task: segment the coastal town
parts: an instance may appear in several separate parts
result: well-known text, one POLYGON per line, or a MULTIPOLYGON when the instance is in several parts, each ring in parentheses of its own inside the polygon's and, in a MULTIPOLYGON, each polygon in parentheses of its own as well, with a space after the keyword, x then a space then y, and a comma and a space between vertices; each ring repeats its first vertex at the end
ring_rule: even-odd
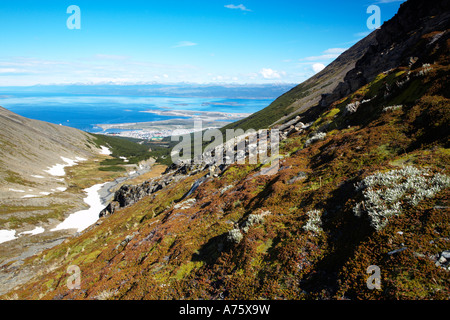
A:
POLYGON ((104 131, 99 133, 101 134, 154 141, 162 140, 164 137, 179 136, 192 133, 199 130, 212 129, 220 128, 229 123, 248 117, 251 113, 232 113, 203 111, 181 110, 149 110, 143 112, 152 113, 159 115, 177 117, 173 119, 160 121, 110 124, 97 124, 96 127, 100 128, 104 131))

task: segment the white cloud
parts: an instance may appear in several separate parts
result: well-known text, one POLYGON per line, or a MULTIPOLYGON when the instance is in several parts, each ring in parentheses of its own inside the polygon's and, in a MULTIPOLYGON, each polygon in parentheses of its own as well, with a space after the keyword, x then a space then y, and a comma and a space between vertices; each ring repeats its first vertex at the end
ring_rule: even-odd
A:
POLYGON ((0 74, 11 74, 20 73, 24 71, 14 68, 0 68, 0 74))
POLYGON ((210 76, 212 81, 215 82, 235 82, 239 80, 240 79, 236 76, 228 75, 218 75, 208 74, 208 76, 210 76))
POLYGON ((97 54, 93 57, 95 58, 103 60, 125 60, 129 58, 128 56, 120 55, 101 54, 100 54, 97 54))
POLYGON ((141 61, 133 60, 131 57, 121 61, 119 56, 101 59, 98 55, 91 55, 83 59, 79 58, 72 60, 46 60, 34 58, 19 57, 5 58, 0 58, 0 86, 20 86, 42 84, 56 84, 79 83, 103 83, 107 82, 122 83, 128 83, 149 82, 158 79, 166 81, 175 81, 178 74, 182 76, 186 79, 191 79, 194 72, 198 71, 198 67, 191 65, 173 65, 157 63, 149 61, 141 61))
POLYGON ((359 38, 368 36, 373 30, 368 31, 360 32, 359 32, 355 34, 354 35, 354 36, 359 38))
POLYGON ((314 63, 312 66, 313 71, 316 73, 317 73, 321 71, 325 68, 325 65, 321 63, 314 63))
POLYGON ((384 4, 398 2, 404 2, 407 0, 380 0, 375 3, 377 4, 384 4))
POLYGON ((223 7, 230 9, 238 9, 244 11, 253 11, 247 8, 242 4, 237 5, 231 4, 227 5, 226 5, 223 7))
POLYGON ((173 48, 184 47, 195 46, 199 44, 189 41, 182 41, 178 42, 174 47, 173 45, 173 48))
POLYGON ((347 50, 346 48, 332 48, 325 50, 322 55, 316 56, 312 56, 301 59, 299 60, 302 61, 321 61, 326 60, 335 59, 341 54, 347 50))
POLYGON ((287 74, 283 71, 280 72, 269 68, 264 68, 258 73, 261 75, 266 79, 279 79, 283 76, 287 74))
POLYGON ((331 48, 326 50, 323 52, 326 54, 341 54, 347 50, 346 48, 331 48))
POLYGON ((216 76, 211 79, 214 81, 223 81, 224 79, 224 77, 220 75, 216 76))
POLYGON ((305 62, 305 70, 307 65, 307 72, 303 69, 301 74, 292 69, 288 72, 282 71, 284 67, 271 65, 267 68, 260 68, 240 73, 236 73, 231 69, 223 73, 219 70, 214 71, 194 65, 186 64, 168 64, 147 60, 137 60, 131 56, 121 60, 121 56, 106 55, 103 60, 101 55, 94 53, 84 57, 61 60, 45 60, 32 57, 22 57, 0 58, 0 86, 18 86, 80 83, 87 84, 99 84, 108 83, 123 84, 160 82, 165 83, 187 82, 202 83, 218 82, 225 83, 259 83, 276 82, 293 83, 302 82, 313 73, 311 66, 314 62, 305 62))

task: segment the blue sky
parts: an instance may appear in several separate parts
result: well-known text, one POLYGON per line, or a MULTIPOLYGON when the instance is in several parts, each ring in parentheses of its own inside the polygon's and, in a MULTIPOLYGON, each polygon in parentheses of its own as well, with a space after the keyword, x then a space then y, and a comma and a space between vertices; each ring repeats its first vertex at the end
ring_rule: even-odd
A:
POLYGON ((41 84, 96 83, 147 83, 151 82, 172 83, 182 82, 203 83, 300 83, 314 74, 370 32, 366 23, 368 18, 367 7, 375 4, 381 8, 381 22, 388 20, 397 12, 402 0, 357 0, 351 1, 319 0, 315 1, 287 0, 272 1, 260 0, 195 0, 145 1, 129 0, 125 1, 81 0, 29 1, 0 1, 0 86, 23 86, 41 84), (71 4, 80 7, 81 29, 69 29, 65 23, 71 15, 65 11, 71 4))

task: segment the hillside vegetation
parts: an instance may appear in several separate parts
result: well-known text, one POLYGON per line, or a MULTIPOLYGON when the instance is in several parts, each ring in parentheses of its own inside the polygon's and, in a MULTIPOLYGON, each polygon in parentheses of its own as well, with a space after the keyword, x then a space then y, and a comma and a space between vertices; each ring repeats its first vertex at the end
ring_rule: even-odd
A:
POLYGON ((10 299, 282 299, 294 300, 339 299, 364 300, 450 300, 450 213, 448 200, 450 196, 450 80, 450 35, 448 1, 427 2, 410 0, 401 6, 398 15, 356 46, 354 58, 343 62, 342 56, 314 79, 294 89, 278 100, 280 108, 274 105, 235 126, 267 126, 271 115, 283 116, 280 124, 290 119, 301 109, 297 123, 282 130, 280 168, 272 175, 263 174, 264 164, 197 167, 172 165, 164 174, 136 186, 125 186, 117 196, 115 208, 82 234, 26 260, 23 265, 40 271, 39 276, 2 297, 10 299), (68 266, 79 266, 80 272, 80 289, 70 289, 68 266), (317 79, 329 74, 333 83, 323 94, 307 91, 322 85, 317 79), (368 285, 373 267, 380 271, 380 288, 372 288, 368 285), (333 67, 342 63, 341 81, 337 84, 333 67), (316 102, 310 105, 303 104, 309 97, 316 102))
POLYGON ((204 172, 182 177, 180 181, 106 218, 82 235, 27 261, 28 265, 61 265, 39 279, 10 294, 20 298, 95 299, 330 299, 449 299, 450 275, 445 264, 439 264, 440 255, 450 248, 448 199, 450 182, 448 129, 450 120, 450 98, 446 78, 449 73, 448 57, 444 57, 433 64, 409 68, 401 67, 379 75, 376 79, 350 95, 330 105, 306 131, 295 133, 282 142, 281 151, 285 156, 278 174, 271 176, 258 175, 261 165, 231 165, 217 178, 208 178, 188 198, 183 198, 195 181, 204 176, 204 172), (81 290, 67 290, 68 265, 79 265, 82 271, 81 290), (366 283, 368 276, 366 269, 374 264, 381 269, 382 290, 368 290, 366 283), (324 132, 320 139, 312 139, 318 132, 324 132), (373 192, 382 198, 373 198, 373 192))

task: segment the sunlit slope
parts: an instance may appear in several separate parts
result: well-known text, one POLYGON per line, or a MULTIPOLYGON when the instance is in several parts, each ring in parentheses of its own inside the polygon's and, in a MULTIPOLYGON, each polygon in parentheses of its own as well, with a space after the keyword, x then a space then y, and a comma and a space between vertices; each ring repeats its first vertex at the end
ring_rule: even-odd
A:
POLYGON ((39 276, 20 288, 7 294, 4 298, 43 299, 383 299, 450 299, 449 249, 450 215, 448 200, 450 196, 450 146, 449 142, 450 112, 450 43, 448 1, 426 2, 411 0, 403 4, 398 16, 376 32, 377 41, 329 95, 322 96, 321 105, 307 110, 301 115, 308 118, 309 126, 284 130, 280 144, 281 162, 278 171, 271 175, 262 174, 265 165, 231 165, 215 176, 209 170, 175 170, 135 187, 124 188, 116 201, 123 204, 80 236, 27 260, 24 265, 43 272, 39 276), (81 272, 80 290, 71 290, 66 283, 71 280, 66 268, 77 265, 81 272), (368 267, 376 267, 380 272, 381 288, 373 290, 369 285, 368 267))
POLYGON ((100 220, 99 224, 80 236, 29 260, 26 264, 45 269, 47 265, 57 266, 54 270, 6 297, 57 299, 423 299, 448 299, 450 278, 444 256, 448 254, 450 177, 450 150, 448 131, 450 123, 450 99, 446 85, 450 69, 448 61, 449 41, 444 40, 441 53, 433 64, 419 63, 414 67, 399 67, 378 75, 374 80, 325 108, 308 129, 290 134, 281 144, 280 152, 285 156, 277 173, 271 176, 261 175, 262 165, 230 165, 218 178, 204 176, 209 172, 176 175, 172 183, 167 175, 157 179, 166 186, 153 194, 100 220), (367 285, 367 268, 372 265, 381 268, 382 290, 370 290, 367 285), (75 264, 81 269, 81 290, 70 290, 67 286, 67 268, 75 264), (192 193, 188 193, 197 181, 204 181, 192 193))
POLYGON ((3 187, 17 188, 17 185, 32 185, 34 181, 39 183, 40 179, 32 176, 50 176, 49 172, 44 172, 56 164, 64 163, 61 157, 73 160, 77 158, 87 158, 98 152, 98 149, 92 141, 93 137, 86 133, 79 130, 46 122, 28 119, 13 113, 5 109, 0 107, 0 159, 1 163, 0 174, 0 182, 3 187))

